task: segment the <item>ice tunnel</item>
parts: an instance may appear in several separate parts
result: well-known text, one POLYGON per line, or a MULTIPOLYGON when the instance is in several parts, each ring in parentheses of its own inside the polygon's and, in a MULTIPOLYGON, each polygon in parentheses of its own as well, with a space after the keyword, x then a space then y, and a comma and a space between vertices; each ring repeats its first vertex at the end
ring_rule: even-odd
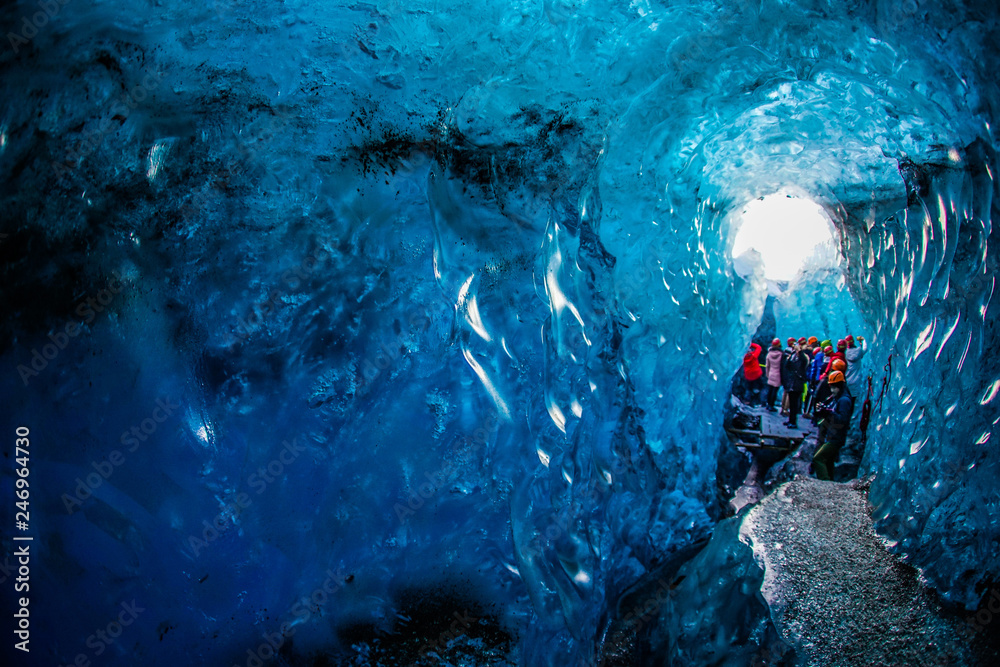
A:
POLYGON ((1000 458, 993 435, 1000 418, 995 236, 1000 9, 991 0, 752 0, 459 2, 214 0, 210 3, 22 0, 0 7, 0 204, 2 415, 3 656, 12 665, 636 665, 991 664, 1000 598, 1000 458), (772 335, 865 335, 874 406, 849 476, 829 482, 792 474, 760 501, 734 512, 729 499, 751 461, 726 438, 734 378, 750 340, 772 335), (779 528, 796 527, 810 557, 850 562, 857 577, 797 562, 779 528), (836 653, 821 644, 844 629, 841 617, 866 620, 867 636, 836 653), (749 232, 750 212, 775 199, 806 204, 812 212, 764 213, 749 232), (832 607, 838 614, 828 633, 816 613, 832 607), (925 615, 933 632, 908 631, 925 615))

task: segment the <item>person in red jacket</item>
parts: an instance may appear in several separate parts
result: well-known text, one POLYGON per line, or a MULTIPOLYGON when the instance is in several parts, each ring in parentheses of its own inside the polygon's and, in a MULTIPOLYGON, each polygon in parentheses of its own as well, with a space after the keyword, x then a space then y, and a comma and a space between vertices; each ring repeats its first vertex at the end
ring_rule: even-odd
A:
POLYGON ((826 366, 822 374, 821 379, 826 379, 832 371, 832 365, 834 360, 838 359, 844 362, 846 368, 847 364, 845 352, 847 348, 847 343, 844 339, 838 340, 837 351, 828 356, 826 366))
POLYGON ((759 403, 763 401, 763 392, 764 386, 763 373, 759 361, 759 357, 762 350, 761 346, 756 343, 751 343, 749 351, 744 355, 743 362, 743 368, 746 387, 748 394, 748 402, 751 407, 756 407, 759 403))

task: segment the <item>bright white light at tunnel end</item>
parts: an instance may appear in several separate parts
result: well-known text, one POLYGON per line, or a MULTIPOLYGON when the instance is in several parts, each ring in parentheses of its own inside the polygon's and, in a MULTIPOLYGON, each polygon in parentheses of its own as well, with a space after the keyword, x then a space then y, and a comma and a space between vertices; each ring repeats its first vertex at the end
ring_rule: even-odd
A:
POLYGON ((730 228, 736 231, 732 253, 737 272, 745 277, 752 273, 758 260, 762 265, 764 277, 771 283, 793 282, 803 267, 818 268, 837 264, 832 222, 821 205, 805 196, 779 192, 750 201, 735 213, 730 228), (754 250, 760 255, 754 256, 754 250))

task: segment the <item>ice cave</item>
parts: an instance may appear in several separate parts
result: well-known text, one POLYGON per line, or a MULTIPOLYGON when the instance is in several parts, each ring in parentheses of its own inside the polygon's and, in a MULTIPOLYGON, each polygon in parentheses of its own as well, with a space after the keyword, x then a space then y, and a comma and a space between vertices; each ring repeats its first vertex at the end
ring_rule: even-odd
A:
POLYGON ((1000 120, 1000 8, 994 0, 433 0, 126 2, 115 0, 17 0, 0 6, 0 356, 2 665, 297 666, 1000 665, 1000 454, 1000 365, 993 214, 1000 212, 995 127, 1000 120), (769 384, 792 411, 785 425, 749 389, 748 348, 763 348, 755 374, 779 369, 848 335, 863 341, 864 358, 829 359, 810 389, 853 398, 848 419, 826 404, 799 418, 798 386, 769 384), (829 480, 815 466, 833 433, 843 434, 829 480))

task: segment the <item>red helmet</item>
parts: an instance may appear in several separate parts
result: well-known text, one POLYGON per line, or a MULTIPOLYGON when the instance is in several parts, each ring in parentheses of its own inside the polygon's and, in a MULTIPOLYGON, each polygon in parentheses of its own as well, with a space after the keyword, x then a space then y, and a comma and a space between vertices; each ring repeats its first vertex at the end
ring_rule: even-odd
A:
POLYGON ((772 347, 780 347, 780 343, 781 343, 780 339, 776 338, 771 342, 772 347))
POLYGON ((845 339, 844 340, 848 343, 850 343, 854 341, 854 339, 853 335, 847 335, 845 339))
POLYGON ((837 349, 840 350, 846 349, 847 345, 847 343, 844 339, 840 339, 837 343, 837 349))
POLYGON ((787 340, 787 344, 790 346, 794 344, 796 341, 797 340, 793 337, 789 337, 787 340))
POLYGON ((824 352, 818 347, 816 347, 814 350, 814 357, 818 357, 824 352))
POLYGON ((826 346, 823 350, 824 354, 828 355, 832 355, 833 354, 833 350, 832 346, 826 346))
POLYGON ((804 345, 807 344, 807 340, 806 337, 801 337, 797 340, 800 345, 804 345))

